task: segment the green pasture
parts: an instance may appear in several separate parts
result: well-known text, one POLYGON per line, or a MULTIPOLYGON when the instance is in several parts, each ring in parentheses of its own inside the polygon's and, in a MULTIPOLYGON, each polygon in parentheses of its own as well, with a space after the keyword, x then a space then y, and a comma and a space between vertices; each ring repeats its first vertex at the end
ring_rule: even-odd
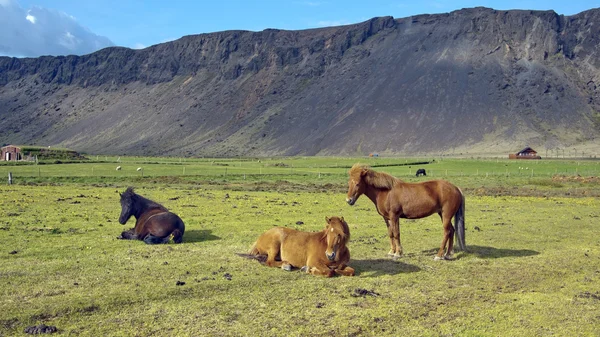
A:
POLYGON ((112 157, 97 157, 88 163, 0 166, 2 176, 12 172, 14 185, 0 184, 0 299, 0 336, 25 336, 24 329, 41 323, 58 327, 58 335, 108 336, 600 336, 600 237, 598 233, 600 211, 598 161, 542 161, 528 162, 501 160, 441 159, 430 164, 414 165, 424 159, 345 158, 197 159, 112 157), (345 205, 346 168, 359 160, 410 181, 426 180, 414 176, 415 168, 427 168, 428 177, 448 179, 465 190, 468 252, 456 253, 456 261, 433 261, 442 236, 439 217, 401 221, 401 238, 405 255, 397 261, 386 256, 389 246, 385 225, 370 201, 363 195, 353 207, 345 205), (313 232, 324 228, 325 216, 344 216, 351 228, 351 266, 358 270, 355 277, 320 278, 297 271, 287 272, 240 257, 261 233, 274 226, 285 226, 313 232), (129 186, 135 186, 138 193, 161 203, 180 215, 187 225, 183 244, 148 246, 142 242, 116 240, 121 231, 133 227, 133 218, 124 227, 117 222, 120 211, 118 192, 129 186))
POLYGON ((598 176, 600 172, 600 160, 529 160, 483 159, 409 158, 358 158, 314 157, 248 158, 211 159, 195 158, 112 157, 106 156, 89 156, 90 161, 65 164, 55 164, 51 163, 11 165, 5 162, 0 167, 0 174, 6 177, 10 171, 14 178, 26 181, 46 181, 50 178, 69 178, 83 182, 101 178, 161 177, 167 176, 188 177, 204 177, 209 178, 224 177, 228 179, 243 180, 261 179, 268 180, 281 176, 296 176, 298 181, 316 181, 333 177, 337 180, 343 180, 349 167, 358 162, 370 165, 375 169, 382 170, 399 177, 413 178, 418 168, 425 168, 429 178, 464 177, 550 177, 556 175, 598 176))

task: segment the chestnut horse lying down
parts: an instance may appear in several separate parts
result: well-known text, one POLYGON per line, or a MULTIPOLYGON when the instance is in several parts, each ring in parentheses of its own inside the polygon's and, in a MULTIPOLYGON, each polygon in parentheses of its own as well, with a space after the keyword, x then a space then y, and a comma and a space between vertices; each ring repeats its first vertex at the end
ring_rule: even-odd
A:
POLYGON ((349 227, 342 217, 326 217, 327 224, 325 229, 319 232, 305 232, 283 227, 276 227, 267 231, 260 236, 251 249, 249 255, 254 256, 267 255, 266 265, 273 267, 280 267, 285 270, 290 270, 294 267, 301 268, 308 273, 330 277, 336 274, 347 276, 354 276, 354 269, 346 265, 351 257, 346 245, 350 237, 349 227))

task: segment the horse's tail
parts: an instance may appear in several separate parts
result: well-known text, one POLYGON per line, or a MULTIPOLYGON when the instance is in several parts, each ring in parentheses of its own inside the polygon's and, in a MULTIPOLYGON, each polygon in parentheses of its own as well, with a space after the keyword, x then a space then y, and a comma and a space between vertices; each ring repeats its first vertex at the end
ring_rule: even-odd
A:
POLYGON ((462 191, 459 189, 460 194, 462 199, 461 204, 459 208, 456 212, 454 216, 455 223, 456 227, 455 236, 457 242, 461 250, 462 251, 466 251, 465 232, 465 197, 462 191))
POLYGON ((257 242, 255 242, 252 246, 249 252, 248 251, 248 255, 250 255, 254 256, 259 255, 259 252, 257 248, 256 247, 257 242))
POLYGON ((266 262, 267 256, 265 255, 261 255, 259 251, 256 247, 256 242, 255 242, 250 250, 247 254, 240 253, 236 253, 238 256, 249 259, 253 259, 258 261, 264 264, 266 262))
POLYGON ((171 234, 173 238, 173 242, 177 244, 182 243, 183 241, 183 230, 177 229, 175 229, 171 234))

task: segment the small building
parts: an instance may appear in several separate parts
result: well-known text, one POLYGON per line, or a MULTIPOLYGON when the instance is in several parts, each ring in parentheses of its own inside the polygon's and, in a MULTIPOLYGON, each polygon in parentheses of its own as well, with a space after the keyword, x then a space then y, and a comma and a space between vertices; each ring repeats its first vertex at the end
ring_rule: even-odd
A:
POLYGON ((22 160, 27 161, 48 160, 85 160, 88 159, 75 151, 63 148, 45 147, 24 145, 20 146, 14 145, 6 145, 1 148, 1 155, 0 160, 5 161, 18 161, 22 160))
POLYGON ((17 161, 22 159, 21 148, 21 147, 13 145, 8 145, 1 148, 1 158, 0 160, 7 161, 17 161))
POLYGON ((541 158, 537 153, 535 150, 530 147, 525 147, 524 149, 515 154, 509 154, 509 159, 541 159, 541 158))

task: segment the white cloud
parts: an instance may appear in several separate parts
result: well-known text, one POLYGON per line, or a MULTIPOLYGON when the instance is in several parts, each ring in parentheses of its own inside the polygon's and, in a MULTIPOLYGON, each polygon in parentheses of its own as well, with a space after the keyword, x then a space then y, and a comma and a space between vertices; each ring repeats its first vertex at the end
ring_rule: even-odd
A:
POLYGON ((146 48, 146 45, 145 45, 141 43, 137 43, 131 48, 136 49, 142 49, 146 48))
POLYGON ((96 35, 76 21, 74 17, 56 10, 39 7, 33 7, 27 10, 21 7, 16 0, 0 0, 0 55, 25 57, 37 57, 43 55, 67 55, 71 54, 80 55, 90 53, 113 44, 108 38, 96 35))
POLYGON ((293 3, 297 5, 303 6, 314 7, 322 6, 322 5, 326 4, 326 2, 318 1, 294 1, 293 3))
POLYGON ((350 22, 346 20, 325 20, 317 22, 317 26, 320 27, 326 27, 339 26, 346 25, 350 24, 350 22))
POLYGON ((29 14, 26 16, 26 20, 30 21, 33 24, 37 23, 36 22, 36 17, 29 14))
POLYGON ((312 7, 317 7, 323 5, 323 2, 309 1, 303 1, 305 2, 301 2, 301 4, 312 7))

